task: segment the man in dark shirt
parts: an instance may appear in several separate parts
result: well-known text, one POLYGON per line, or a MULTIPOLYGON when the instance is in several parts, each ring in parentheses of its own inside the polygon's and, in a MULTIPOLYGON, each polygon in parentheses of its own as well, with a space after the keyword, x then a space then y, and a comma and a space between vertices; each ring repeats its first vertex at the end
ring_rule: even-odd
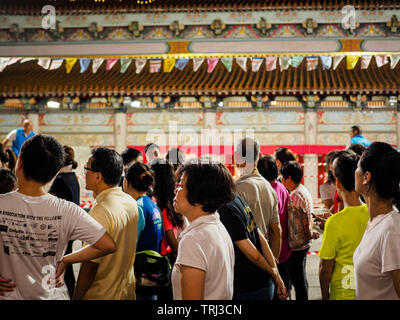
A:
POLYGON ((234 244, 235 256, 234 279, 234 300, 271 300, 273 296, 275 287, 278 295, 282 299, 286 299, 288 295, 285 287, 277 269, 277 265, 267 241, 257 227, 252 211, 245 201, 238 194, 236 198, 218 210, 221 222, 224 224, 234 244))

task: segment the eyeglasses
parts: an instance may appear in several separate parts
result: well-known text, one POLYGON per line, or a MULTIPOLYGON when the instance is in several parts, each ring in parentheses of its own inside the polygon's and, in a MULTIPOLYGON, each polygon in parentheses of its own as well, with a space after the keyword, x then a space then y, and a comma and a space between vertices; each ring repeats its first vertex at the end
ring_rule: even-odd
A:
POLYGON ((101 171, 86 167, 84 167, 84 170, 87 171, 97 172, 101 173, 101 171))

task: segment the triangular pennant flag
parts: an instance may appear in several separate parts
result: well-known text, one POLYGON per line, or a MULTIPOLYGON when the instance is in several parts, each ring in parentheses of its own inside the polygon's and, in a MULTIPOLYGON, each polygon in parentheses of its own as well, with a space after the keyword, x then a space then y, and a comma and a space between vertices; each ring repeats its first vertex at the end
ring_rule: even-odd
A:
POLYGON ((150 73, 156 73, 161 71, 161 66, 162 60, 160 59, 150 59, 150 70, 149 68, 150 73))
POLYGON ((388 63, 388 59, 386 54, 383 54, 379 55, 375 55, 375 57, 376 63, 378 67, 382 67, 384 65, 388 63))
POLYGON ((48 69, 50 65, 51 61, 51 58, 39 58, 38 61, 38 65, 39 65, 45 69, 48 69))
POLYGON ((178 58, 175 64, 175 67, 181 71, 185 68, 186 64, 188 63, 190 59, 186 58, 180 58, 179 60, 178 58))
POLYGON ((316 56, 308 56, 310 57, 306 57, 307 67, 307 71, 311 71, 317 69, 318 67, 318 57, 316 56))
POLYGON ((277 57, 275 56, 273 57, 266 57, 266 70, 269 71, 275 70, 277 66, 277 57))
POLYGON ((287 70, 289 67, 289 63, 290 57, 288 56, 280 56, 279 59, 280 67, 280 71, 287 70))
POLYGON ((8 66, 13 64, 21 60, 23 58, 21 57, 12 57, 8 63, 8 66))
POLYGON ((246 72, 247 70, 247 57, 239 57, 235 58, 236 62, 241 68, 242 70, 246 72))
POLYGON ((400 54, 393 54, 391 55, 390 56, 390 61, 391 59, 390 65, 391 69, 394 69, 400 60, 400 54))
POLYGON ((168 59, 164 59, 163 71, 166 72, 171 72, 175 65, 176 59, 172 58, 166 58, 168 59))
POLYGON ((96 73, 99 68, 103 62, 104 62, 105 58, 95 58, 94 60, 93 58, 92 68, 92 72, 95 73, 96 73))
POLYGON ((91 61, 91 59, 89 58, 80 58, 79 61, 80 59, 80 64, 81 68, 80 73, 82 73, 86 71, 89 66, 89 65, 91 61))
POLYGON ((108 71, 112 69, 115 64, 116 64, 119 59, 120 58, 107 58, 106 63, 106 70, 108 71))
POLYGON ((288 64, 292 66, 292 67, 296 68, 300 65, 304 58, 303 56, 292 56, 294 57, 290 57, 288 64))
POLYGON ((11 58, 9 57, 3 57, 1 58, 0 59, 0 72, 2 72, 7 66, 11 58))
POLYGON ((330 69, 332 65, 332 56, 320 56, 322 66, 323 70, 330 69))
POLYGON ((360 56, 358 55, 347 55, 346 58, 347 69, 350 70, 354 69, 358 61, 360 56))
POLYGON ((205 58, 193 58, 193 68, 194 72, 196 72, 204 61, 205 61, 205 58))
POLYGON ((259 69, 264 59, 260 57, 253 57, 255 58, 251 58, 252 70, 254 72, 258 72, 259 69))
POLYGON ((140 59, 135 59, 136 74, 139 74, 142 70, 146 64, 147 63, 147 59, 143 58, 138 58, 140 59))
POLYGON ((228 72, 231 72, 232 69, 233 57, 223 57, 225 58, 221 58, 221 61, 226 68, 227 68, 228 72))
POLYGON ((219 58, 207 58, 208 66, 207 72, 210 73, 213 71, 217 64, 219 60, 219 58))
POLYGON ((121 58, 120 62, 121 64, 121 68, 120 72, 124 74, 130 65, 132 61, 132 59, 130 58, 121 58))
POLYGON ((24 59, 20 60, 20 63, 24 63, 29 61, 36 60, 36 58, 30 57, 26 58, 22 58, 24 59))
POLYGON ((67 74, 70 73, 70 72, 75 64, 77 60, 77 58, 66 58, 66 70, 67 74))
POLYGON ((57 59, 53 59, 49 68, 49 70, 55 70, 61 67, 62 64, 64 60, 63 58, 55 58, 57 59))
POLYGON ((333 58, 333 70, 337 70, 336 69, 342 60, 344 59, 345 55, 335 55, 333 58))
POLYGON ((361 55, 361 69, 367 69, 369 65, 372 58, 372 55, 368 54, 365 54, 361 55))

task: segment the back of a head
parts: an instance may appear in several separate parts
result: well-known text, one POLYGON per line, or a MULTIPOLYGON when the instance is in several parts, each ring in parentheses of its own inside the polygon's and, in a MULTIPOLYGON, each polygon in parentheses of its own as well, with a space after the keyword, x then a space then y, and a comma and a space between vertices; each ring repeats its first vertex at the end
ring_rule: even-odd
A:
POLYGON ((66 146, 63 146, 64 151, 66 156, 65 157, 64 166, 67 166, 72 165, 72 169, 76 169, 78 165, 78 164, 75 160, 75 155, 74 151, 71 147, 64 145, 66 146))
POLYGON ((355 177, 354 177, 358 162, 360 157, 352 152, 341 153, 341 154, 338 158, 335 169, 335 175, 345 190, 349 192, 355 191, 355 177))
POLYGON ((114 186, 118 184, 121 178, 123 169, 122 157, 119 153, 112 149, 107 148, 103 147, 99 147, 91 150, 92 160, 91 166, 93 170, 98 170, 102 175, 104 183, 110 186, 114 186))
POLYGON ((137 161, 138 157, 143 154, 138 150, 134 148, 127 148, 126 150, 122 152, 121 157, 122 155, 123 165, 125 166, 127 165, 133 161, 137 161))
POLYGON ((186 154, 185 153, 182 149, 176 148, 170 148, 167 153, 165 157, 168 162, 173 165, 175 169, 184 162, 186 158, 186 154))
POLYGON ((236 158, 238 163, 255 163, 257 160, 259 156, 260 152, 260 146, 257 140, 247 137, 241 140, 236 146, 235 151, 236 158))
POLYGON ((278 175, 278 169, 275 161, 273 157, 269 155, 263 155, 258 161, 257 168, 259 172, 267 181, 271 182, 277 179, 278 175))
POLYGON ((383 142, 373 142, 364 152, 360 160, 360 165, 363 172, 371 172, 371 182, 375 187, 376 192, 381 198, 388 199, 394 198, 394 203, 399 210, 400 208, 400 155, 399 151, 388 144, 383 142))
POLYGON ((154 179, 151 172, 149 168, 146 164, 140 162, 136 162, 129 166, 127 170, 125 178, 127 179, 128 184, 136 190, 142 192, 148 192, 150 186, 154 183, 154 179))
POLYGON ((186 179, 187 197, 188 201, 191 205, 200 204, 204 212, 212 213, 227 203, 233 200, 235 196, 235 185, 231 175, 226 167, 219 162, 213 161, 207 161, 200 159, 192 159, 185 162, 181 168, 181 176, 183 173, 186 179))
POLYGON ((351 144, 347 149, 347 150, 352 152, 358 155, 359 156, 361 156, 366 149, 366 147, 360 144, 351 144))
POLYGON ((289 161, 282 165, 280 172, 281 170, 281 175, 287 180, 290 176, 292 180, 295 184, 300 184, 303 177, 303 170, 299 162, 295 161, 289 161))
POLYGON ((14 173, 13 173, 9 170, 4 168, 0 168, 0 194, 2 194, 10 192, 16 189, 17 185, 17 179, 14 173))
POLYGON ((151 165, 151 170, 153 174, 154 182, 153 191, 154 189, 154 194, 157 200, 157 203, 160 202, 159 208, 162 209, 166 208, 167 201, 172 201, 174 197, 174 190, 176 182, 176 178, 174 173, 173 168, 166 160, 164 163, 160 162, 157 162, 151 165))
POLYGON ((356 125, 355 125, 351 127, 352 132, 356 135, 360 135, 362 132, 360 126, 356 125))
POLYGON ((295 156, 289 149, 284 147, 279 147, 281 148, 276 149, 274 155, 275 155, 275 159, 280 161, 282 165, 287 162, 290 161, 296 161, 296 157, 295 156))
POLYGON ((19 157, 22 161, 23 171, 24 175, 27 180, 33 180, 40 183, 45 184, 51 181, 63 166, 65 157, 65 153, 63 148, 59 142, 53 137, 46 135, 38 134, 27 140, 25 142, 22 146, 19 157))

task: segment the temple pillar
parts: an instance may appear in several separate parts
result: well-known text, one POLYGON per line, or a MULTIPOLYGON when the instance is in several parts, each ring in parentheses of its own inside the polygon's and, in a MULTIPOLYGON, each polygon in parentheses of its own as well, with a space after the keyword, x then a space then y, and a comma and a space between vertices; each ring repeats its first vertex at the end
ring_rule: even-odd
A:
POLYGON ((27 118, 31 120, 33 125, 33 131, 37 134, 41 133, 40 132, 40 128, 39 115, 37 112, 30 112, 27 114, 27 118))
MULTIPOLYGON (((306 154, 304 157, 304 184, 311 194, 314 199, 318 198, 318 154, 306 154)), ((304 127, 305 145, 317 145, 317 111, 307 110, 304 115, 304 127)))
POLYGON ((120 153, 124 151, 126 149, 127 145, 127 138, 126 140, 127 132, 127 128, 126 113, 122 112, 116 112, 114 115, 114 132, 115 150, 120 153))

